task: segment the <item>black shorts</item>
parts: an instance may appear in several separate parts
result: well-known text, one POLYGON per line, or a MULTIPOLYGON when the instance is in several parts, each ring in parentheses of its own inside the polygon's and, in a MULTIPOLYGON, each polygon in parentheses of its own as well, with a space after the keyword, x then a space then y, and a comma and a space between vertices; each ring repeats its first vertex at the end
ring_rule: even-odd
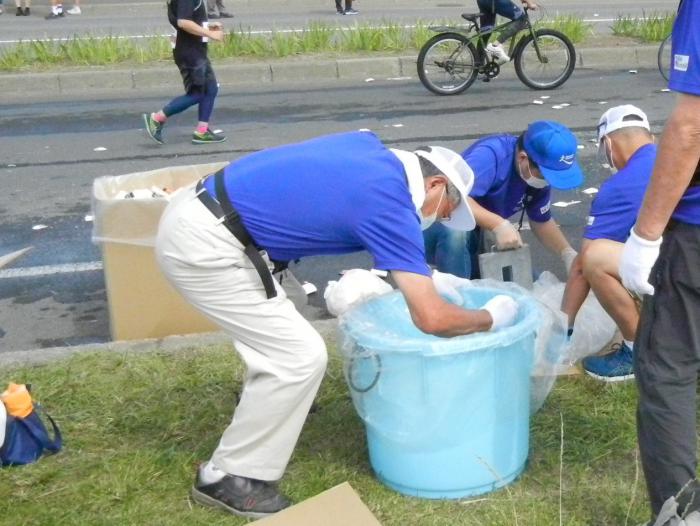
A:
POLYGON ((174 60, 180 71, 186 93, 201 92, 205 92, 207 86, 217 82, 212 66, 206 54, 196 53, 178 53, 176 49, 173 54, 174 60))

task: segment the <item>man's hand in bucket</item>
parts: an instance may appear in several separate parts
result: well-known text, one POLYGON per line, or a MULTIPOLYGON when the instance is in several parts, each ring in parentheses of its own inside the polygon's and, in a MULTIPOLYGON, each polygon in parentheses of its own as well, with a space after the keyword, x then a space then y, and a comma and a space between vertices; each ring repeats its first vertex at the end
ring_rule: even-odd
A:
POLYGON ((481 309, 488 311, 492 318, 493 322, 490 330, 497 330, 512 325, 518 313, 518 304, 512 297, 505 295, 497 295, 486 303, 481 309))

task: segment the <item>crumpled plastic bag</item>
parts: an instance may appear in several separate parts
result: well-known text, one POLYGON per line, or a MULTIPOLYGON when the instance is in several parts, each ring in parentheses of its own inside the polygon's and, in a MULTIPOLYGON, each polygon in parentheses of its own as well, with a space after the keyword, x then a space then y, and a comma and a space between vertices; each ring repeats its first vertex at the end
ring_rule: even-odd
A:
MULTIPOLYGON (((576 317, 573 334, 565 352, 565 363, 572 364, 585 357, 599 352, 614 337, 617 326, 598 301, 592 291, 586 299, 576 317)), ((533 294, 540 302, 559 312, 565 287, 565 283, 559 281, 557 277, 550 272, 544 271, 533 285, 533 294)))
POLYGON ((338 317, 351 308, 369 299, 391 292, 393 289, 390 285, 379 277, 368 270, 360 269, 353 269, 348 271, 337 281, 329 281, 325 290, 324 295, 328 312, 334 316, 338 317))
MULTIPOLYGON (((472 286, 499 289, 505 292, 517 293, 534 298, 539 306, 539 323, 536 333, 533 366, 530 385, 530 414, 533 415, 539 411, 544 404, 554 385, 558 375, 565 371, 569 367, 568 356, 569 347, 566 342, 567 322, 566 317, 560 309, 558 302, 555 307, 549 302, 544 302, 532 291, 528 290, 513 282, 505 282, 489 279, 472 280, 472 286)), ((559 299, 563 294, 563 287, 559 299)), ((555 275, 550 276, 556 280, 555 275)))

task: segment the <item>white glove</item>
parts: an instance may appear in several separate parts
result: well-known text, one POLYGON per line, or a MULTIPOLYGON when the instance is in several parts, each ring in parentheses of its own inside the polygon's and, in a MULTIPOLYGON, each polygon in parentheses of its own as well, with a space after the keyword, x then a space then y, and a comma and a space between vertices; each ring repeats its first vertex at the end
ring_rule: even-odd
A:
POLYGON ((487 310, 491 316, 493 321, 490 330, 495 330, 512 325, 518 313, 518 304, 514 299, 506 295, 497 295, 486 303, 482 308, 483 310, 487 310))
POLYGON ((560 252, 560 256, 565 266, 568 275, 570 273, 572 265, 574 261, 578 254, 572 247, 568 246, 560 252))
POLYGON ((523 246, 523 243, 519 233, 509 220, 505 220, 492 230, 496 237, 496 246, 498 250, 505 250, 518 248, 523 246))
POLYGON ((621 257, 619 271, 623 285, 629 290, 636 293, 654 295, 654 287, 647 282, 652 268, 658 257, 661 243, 663 238, 652 241, 639 237, 632 227, 629 237, 624 246, 621 257))
POLYGON ((445 297, 452 303, 461 307, 464 301, 462 296, 457 289, 465 286, 470 287, 473 285, 469 279, 460 278, 451 274, 440 272, 434 269, 432 276, 433 283, 437 291, 440 295, 445 297))

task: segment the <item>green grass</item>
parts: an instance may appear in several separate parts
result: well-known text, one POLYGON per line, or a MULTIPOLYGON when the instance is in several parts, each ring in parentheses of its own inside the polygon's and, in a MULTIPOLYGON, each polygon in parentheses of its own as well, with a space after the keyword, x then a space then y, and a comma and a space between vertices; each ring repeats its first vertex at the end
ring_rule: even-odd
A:
MULTIPOLYGON (((239 29, 227 34, 224 42, 210 45, 210 56, 215 59, 240 58, 268 59, 310 54, 329 54, 345 56, 349 53, 392 53, 407 52, 413 54, 434 34, 425 21, 419 21, 412 29, 393 22, 384 22, 379 27, 361 23, 343 30, 316 21, 300 32, 274 32, 270 35, 256 35, 249 30, 239 29)), ((120 64, 147 64, 171 60, 171 48, 167 38, 159 37, 136 41, 116 37, 98 38, 93 36, 77 37, 64 41, 26 41, 0 50, 0 71, 11 72, 25 70, 36 70, 67 66, 110 66, 120 64)), ((590 34, 590 26, 577 17, 567 16, 541 22, 540 27, 550 27, 561 30, 575 42, 580 42, 590 34)), ((455 20, 440 22, 447 25, 460 23, 455 20)))
POLYGON ((614 34, 618 36, 632 37, 640 39, 646 42, 659 42, 663 40, 671 33, 673 24, 675 19, 675 13, 653 13, 640 18, 625 16, 619 16, 611 27, 614 34))
POLYGON ((540 21, 536 25, 537 28, 547 28, 556 30, 565 34, 574 44, 582 42, 594 34, 593 25, 589 23, 584 22, 582 18, 572 15, 560 15, 552 19, 540 21))
MULTIPOLYGON (((208 458, 230 420, 244 369, 233 351, 223 346, 169 353, 89 354, 45 366, 0 371, 0 386, 12 380, 33 383, 35 396, 57 420, 65 436, 65 451, 28 466, 0 470, 0 525, 243 525, 246 521, 191 503, 188 494, 197 463, 208 458)), ((561 419, 564 427, 561 508, 563 523, 568 526, 624 525, 631 501, 630 526, 648 518, 643 479, 636 480, 635 385, 604 386, 586 378, 561 378, 542 410, 533 418, 529 464, 523 476, 507 488, 471 501, 431 501, 405 497, 384 487, 373 477, 366 451, 364 429, 353 408, 335 349, 331 349, 330 368, 317 398, 319 410, 308 419, 281 487, 294 501, 301 501, 348 479, 384 526, 513 526, 545 526, 559 524, 561 419)))

